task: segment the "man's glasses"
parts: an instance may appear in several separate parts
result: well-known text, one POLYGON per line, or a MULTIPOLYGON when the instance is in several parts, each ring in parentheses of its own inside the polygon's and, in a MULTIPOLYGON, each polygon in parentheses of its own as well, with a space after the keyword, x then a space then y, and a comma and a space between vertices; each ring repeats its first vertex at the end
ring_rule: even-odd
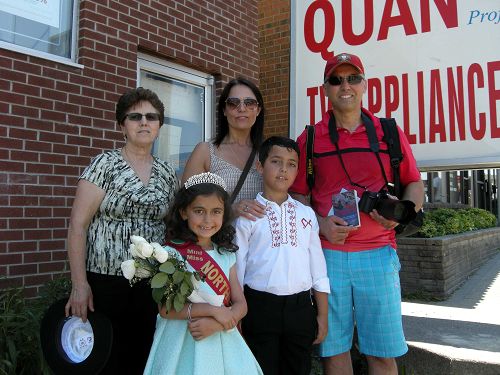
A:
POLYGON ((364 80, 364 76, 360 74, 355 74, 357 75, 350 75, 345 77, 337 76, 331 76, 326 80, 330 85, 335 86, 339 86, 345 81, 350 85, 355 85, 360 83, 364 80))
POLYGON ((143 114, 139 113, 129 113, 124 116, 127 118, 131 121, 137 122, 142 121, 143 116, 145 117, 148 122, 160 121, 160 114, 156 113, 147 113, 143 114))
POLYGON ((230 97, 226 99, 226 106, 231 110, 235 110, 240 107, 241 104, 243 103, 245 107, 249 110, 253 111, 257 109, 259 105, 258 101, 255 99, 251 98, 247 98, 241 99, 234 97, 230 97))

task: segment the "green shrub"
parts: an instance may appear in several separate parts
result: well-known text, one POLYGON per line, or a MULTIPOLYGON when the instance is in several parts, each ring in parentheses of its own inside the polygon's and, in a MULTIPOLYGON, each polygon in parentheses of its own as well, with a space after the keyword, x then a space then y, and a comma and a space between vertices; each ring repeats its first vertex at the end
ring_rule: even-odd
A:
POLYGON ((44 361, 39 340, 40 322, 45 312, 52 303, 68 295, 70 288, 70 281, 64 277, 46 283, 41 290, 39 298, 29 299, 24 298, 22 288, 11 289, 0 291, 0 375, 25 375, 40 374, 47 375, 51 373, 44 361))
POLYGON ((496 226, 496 217, 491 213, 483 209, 475 208, 457 209, 440 208, 425 213, 423 225, 417 235, 421 237, 429 238, 451 234, 456 234, 474 230, 492 227, 496 226))

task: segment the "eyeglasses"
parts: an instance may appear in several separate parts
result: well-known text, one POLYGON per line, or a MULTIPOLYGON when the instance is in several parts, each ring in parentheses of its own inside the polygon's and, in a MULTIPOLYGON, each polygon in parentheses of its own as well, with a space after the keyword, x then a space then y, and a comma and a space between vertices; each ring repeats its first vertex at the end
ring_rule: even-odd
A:
POLYGON ((350 85, 355 85, 360 83, 364 80, 364 76, 360 74, 355 74, 357 75, 350 75, 345 77, 337 76, 331 76, 324 82, 328 82, 330 85, 335 86, 339 86, 345 81, 350 85))
POLYGON ((160 121, 160 114, 156 113, 147 113, 143 114, 133 112, 135 113, 129 113, 124 116, 129 119, 131 121, 137 122, 141 121, 144 116, 148 122, 160 121))
POLYGON ((230 97, 226 99, 226 106, 231 110, 235 110, 240 107, 241 104, 243 103, 245 107, 249 110, 253 111, 257 109, 259 105, 258 101, 256 99, 250 98, 246 98, 242 99, 234 97, 230 97))

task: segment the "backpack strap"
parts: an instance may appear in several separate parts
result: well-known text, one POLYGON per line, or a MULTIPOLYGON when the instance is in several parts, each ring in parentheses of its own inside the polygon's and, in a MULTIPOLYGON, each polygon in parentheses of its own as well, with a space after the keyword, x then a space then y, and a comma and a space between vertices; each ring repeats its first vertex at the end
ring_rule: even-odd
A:
POLYGON ((384 140, 388 146, 388 150, 390 159, 390 163, 392 168, 393 173, 394 195, 401 199, 402 192, 399 169, 400 164, 403 158, 400 141, 399 134, 396 122, 394 118, 380 118, 380 120, 384 134, 384 140))
POLYGON ((307 184, 309 188, 311 196, 312 198, 312 189, 314 185, 314 166, 313 162, 314 142, 315 129, 314 125, 306 125, 306 178, 307 184))

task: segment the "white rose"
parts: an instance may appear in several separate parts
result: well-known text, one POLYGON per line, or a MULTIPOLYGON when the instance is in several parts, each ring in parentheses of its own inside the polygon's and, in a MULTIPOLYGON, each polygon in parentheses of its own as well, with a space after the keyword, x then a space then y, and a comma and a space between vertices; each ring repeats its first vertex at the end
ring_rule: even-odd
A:
POLYGON ((153 248, 149 243, 145 242, 140 242, 137 244, 135 244, 137 252, 146 258, 151 256, 153 253, 153 248))
POLYGON ((143 237, 135 235, 132 235, 130 238, 131 242, 135 245, 137 246, 139 243, 144 242, 148 243, 147 242, 143 237))
POLYGON ((121 269, 123 274, 126 279, 131 280, 132 280, 135 275, 136 270, 135 263, 135 262, 132 258, 131 260, 127 260, 121 263, 121 269))
POLYGON ((129 247, 129 252, 133 258, 138 257, 145 259, 144 258, 141 254, 137 252, 136 245, 135 246, 132 242, 129 247))
POLYGON ((156 242, 151 244, 154 250, 153 254, 157 261, 161 263, 163 263, 167 261, 169 256, 168 252, 158 243, 157 244, 156 242))

